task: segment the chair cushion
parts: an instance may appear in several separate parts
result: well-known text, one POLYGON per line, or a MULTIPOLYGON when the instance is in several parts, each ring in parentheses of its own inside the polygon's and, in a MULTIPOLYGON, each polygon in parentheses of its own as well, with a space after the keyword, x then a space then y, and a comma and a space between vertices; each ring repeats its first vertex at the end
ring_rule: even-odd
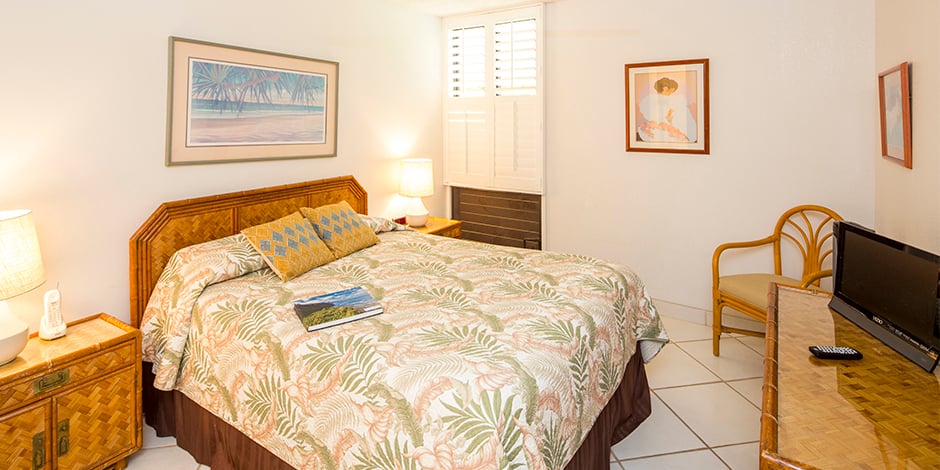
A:
POLYGON ((769 289, 769 283, 774 282, 780 284, 792 286, 798 286, 801 280, 779 275, 760 273, 753 274, 740 274, 719 277, 718 290, 725 294, 729 294, 747 302, 760 308, 766 308, 769 289))

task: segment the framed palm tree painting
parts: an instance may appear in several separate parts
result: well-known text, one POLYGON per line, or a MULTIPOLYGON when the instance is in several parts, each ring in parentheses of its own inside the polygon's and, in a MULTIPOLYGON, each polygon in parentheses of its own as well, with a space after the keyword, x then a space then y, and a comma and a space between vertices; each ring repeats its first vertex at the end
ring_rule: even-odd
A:
POLYGON ((168 113, 166 165, 179 165, 336 156, 338 63, 334 62, 172 37, 169 44, 168 113))

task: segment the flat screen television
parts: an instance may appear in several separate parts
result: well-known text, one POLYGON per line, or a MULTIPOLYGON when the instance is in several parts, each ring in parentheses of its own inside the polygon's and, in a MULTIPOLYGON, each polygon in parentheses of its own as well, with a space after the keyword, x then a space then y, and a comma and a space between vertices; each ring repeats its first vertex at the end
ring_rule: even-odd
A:
POLYGON ((937 366, 940 349, 940 256, 878 234, 858 224, 842 221, 832 225, 835 241, 833 275, 833 297, 828 306, 929 372, 937 366))

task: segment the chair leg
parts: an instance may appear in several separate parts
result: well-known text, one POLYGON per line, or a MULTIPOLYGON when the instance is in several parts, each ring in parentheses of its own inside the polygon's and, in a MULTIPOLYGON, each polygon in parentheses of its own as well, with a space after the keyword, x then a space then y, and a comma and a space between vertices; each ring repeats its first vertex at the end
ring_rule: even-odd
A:
POLYGON ((713 356, 720 356, 720 339, 722 326, 721 321, 721 313, 722 307, 721 302, 716 299, 713 304, 713 356))

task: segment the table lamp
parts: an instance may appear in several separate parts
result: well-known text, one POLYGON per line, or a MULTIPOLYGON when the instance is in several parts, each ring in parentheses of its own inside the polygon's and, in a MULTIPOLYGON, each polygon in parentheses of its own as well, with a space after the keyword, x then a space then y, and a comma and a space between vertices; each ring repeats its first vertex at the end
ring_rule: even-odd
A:
POLYGON ((29 325, 12 314, 5 300, 29 291, 41 285, 44 281, 44 271, 38 239, 31 211, 27 210, 0 211, 0 365, 13 361, 25 346, 28 339, 29 325))
POLYGON ((433 195, 433 181, 432 160, 428 159, 414 158, 401 160, 401 166, 400 195, 411 198, 406 211, 406 224, 413 227, 420 227, 426 225, 428 218, 428 212, 421 198, 433 195))

